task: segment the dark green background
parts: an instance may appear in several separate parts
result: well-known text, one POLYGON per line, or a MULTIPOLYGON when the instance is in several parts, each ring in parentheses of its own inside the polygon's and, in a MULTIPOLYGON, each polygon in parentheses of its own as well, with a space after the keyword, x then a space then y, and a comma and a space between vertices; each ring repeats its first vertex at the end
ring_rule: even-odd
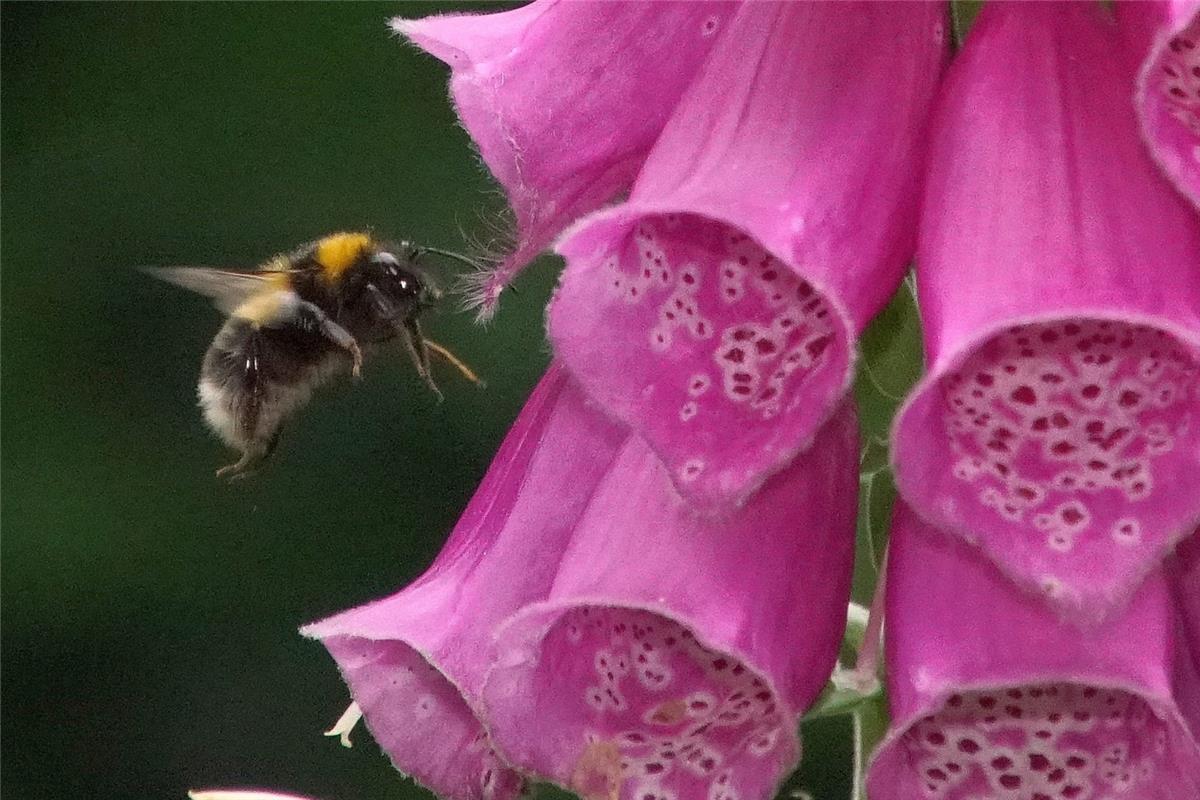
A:
MULTIPOLYGON (((431 13, 437 6, 392 4, 39 5, 4 3, 2 17, 2 232, 3 793, 10 798, 182 798, 187 787, 237 784, 275 787, 340 800, 423 796, 394 772, 365 733, 349 752, 320 735, 348 700, 325 651, 294 633, 302 622, 394 590, 428 565, 547 359, 540 320, 556 268, 549 258, 523 279, 491 329, 481 329, 450 309, 429 319, 429 330, 483 372, 490 386, 482 393, 443 372, 446 403, 434 404, 399 355, 369 361, 363 384, 331 386, 289 428, 268 471, 232 488, 216 482, 211 472, 231 456, 204 428, 195 409, 194 386, 199 360, 221 318, 204 300, 144 278, 133 265, 181 263, 244 266, 332 230, 361 227, 453 249, 502 205, 447 103, 444 67, 391 37, 383 24, 389 15, 431 13)), ((809 732, 802 785, 820 798, 848 797, 848 725, 837 719, 809 732)))

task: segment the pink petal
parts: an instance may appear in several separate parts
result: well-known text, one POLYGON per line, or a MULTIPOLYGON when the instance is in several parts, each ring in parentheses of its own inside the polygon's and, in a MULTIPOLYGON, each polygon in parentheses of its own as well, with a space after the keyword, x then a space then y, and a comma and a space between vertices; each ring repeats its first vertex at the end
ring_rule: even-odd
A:
POLYGON ((552 367, 532 396, 497 455, 486 477, 437 560, 423 576, 399 593, 308 626, 302 633, 321 640, 333 655, 376 740, 388 752, 397 768, 449 800, 503 800, 517 795, 522 780, 496 757, 476 713, 494 624, 530 602, 546 598, 553 581, 560 554, 578 518, 625 435, 586 406, 581 395, 558 367, 552 367))
POLYGON ((1100 625, 1080 630, 1010 583, 970 547, 925 525, 908 509, 900 507, 893 525, 886 601, 888 680, 893 726, 871 765, 868 786, 871 800, 965 800, 972 798, 1059 800, 1129 797, 1141 800, 1178 800, 1200 796, 1200 747, 1181 719, 1173 697, 1174 611, 1161 571, 1147 579, 1125 609, 1100 625))
POLYGON ((492 173, 504 187, 518 223, 516 246, 495 272, 480 276, 477 301, 484 316, 491 314, 504 286, 571 221, 597 208, 628 188, 667 118, 733 11, 734 3, 586 3, 540 0, 515 10, 485 15, 458 14, 392 22, 393 28, 452 67, 451 91, 459 116, 492 173))
POLYGON ((913 251, 914 181, 922 156, 923 125, 945 51, 945 11, 934 4, 744 4, 663 131, 626 204, 588 219, 557 245, 569 264, 548 315, 553 346, 591 396, 642 436, 666 464, 679 491, 698 506, 717 510, 741 502, 807 445, 843 395, 852 376, 853 338, 895 289, 913 251))
POLYGON ((517 765, 588 798, 639 800, 766 800, 799 759, 798 715, 821 690, 836 658, 849 592, 856 490, 856 423, 848 405, 822 430, 812 450, 775 478, 745 507, 721 519, 697 517, 674 490, 662 464, 640 440, 631 436, 580 522, 548 600, 518 614, 497 633, 497 660, 483 691, 496 744, 517 765))
POLYGON ((1076 613, 1098 618, 1118 604, 1200 516, 1200 220, 1158 174, 1139 142, 1116 33, 1097 4, 996 3, 985 6, 948 78, 934 138, 918 257, 918 288, 930 370, 898 417, 893 449, 898 485, 918 514, 979 544, 1010 575, 1076 613))
POLYGON ((1170 2, 1120 3, 1115 6, 1123 28, 1134 28, 1139 57, 1143 57, 1135 97, 1135 101, 1143 133, 1152 155, 1163 171, 1194 204, 1200 207, 1200 2, 1196 0, 1174 0, 1170 2))

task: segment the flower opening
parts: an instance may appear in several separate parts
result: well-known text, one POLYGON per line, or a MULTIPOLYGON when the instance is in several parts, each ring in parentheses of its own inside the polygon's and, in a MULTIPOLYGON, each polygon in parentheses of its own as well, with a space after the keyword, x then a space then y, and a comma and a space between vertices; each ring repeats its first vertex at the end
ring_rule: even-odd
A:
POLYGON ((513 763, 588 797, 610 800, 767 800, 799 759, 798 717, 824 686, 836 658, 849 590, 855 486, 856 427, 852 408, 845 407, 822 430, 812 449, 767 484, 746 506, 719 518, 696 515, 675 491, 662 464, 643 442, 631 437, 577 528, 549 598, 519 613, 498 630, 495 661, 483 693, 499 750, 513 763))

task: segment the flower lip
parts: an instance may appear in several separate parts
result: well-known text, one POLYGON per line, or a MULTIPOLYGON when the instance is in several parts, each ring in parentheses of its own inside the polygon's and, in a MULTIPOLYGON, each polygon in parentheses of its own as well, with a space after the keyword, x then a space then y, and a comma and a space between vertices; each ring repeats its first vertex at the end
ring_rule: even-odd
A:
POLYGON ((1083 618, 1096 621, 1124 602, 1149 570, 1200 520, 1200 477, 1193 492, 1180 488, 1196 470, 1180 471, 1179 465, 1200 461, 1200 335, 1163 317, 1098 309, 1064 309, 993 324, 939 356, 902 406, 893 422, 891 460, 897 486, 916 512, 938 528, 968 532, 1009 576, 1083 618), (1158 384, 1135 375, 1139 368, 1156 370, 1149 357, 1160 349, 1181 352, 1183 362, 1157 369, 1158 384), (1155 501, 1154 477, 1139 479, 1141 469, 1152 473, 1157 460, 1160 473, 1172 475, 1174 502, 1155 501), (1089 333, 1118 340, 1069 353, 1062 345, 1089 340, 1089 333), (1132 340, 1138 361, 1118 346, 1132 340), (1032 355, 1018 341, 1029 338, 1032 355))
POLYGON ((741 505, 771 477, 807 448, 853 382, 856 326, 840 297, 816 276, 797 268, 786 246, 765 244, 748 225, 735 223, 717 208, 697 204, 684 212, 671 203, 636 202, 596 214, 566 231, 555 250, 577 266, 565 275, 548 312, 550 338, 587 394, 619 420, 635 428, 667 466, 677 490, 702 511, 716 514, 741 505))
POLYGON ((939 695, 924 712, 896 722, 876 750, 869 767, 871 794, 886 800, 920 797, 959 800, 976 797, 1047 797, 1053 800, 1094 797, 1094 792, 1106 788, 1120 792, 1142 788, 1138 796, 1154 800, 1174 800, 1200 788, 1194 776, 1200 757, 1176 710, 1167 703, 1144 695, 1144 688, 1112 680, 1111 676, 1076 674, 1040 678, 1036 683, 967 683, 939 695), (1163 789, 1141 783, 1164 778, 1168 781, 1163 789))
POLYGON ((485 719, 477 700, 440 667, 433 653, 423 652, 412 641, 384 641, 343 631, 333 632, 322 622, 301 629, 304 635, 321 640, 334 656, 355 701, 365 710, 363 721, 375 740, 388 755, 396 769, 427 789, 452 800, 511 800, 520 794, 523 782, 519 775, 497 757, 481 722, 485 719), (360 677, 360 672, 388 669, 389 679, 374 681, 360 677), (435 719, 438 737, 428 737, 421 732, 435 719), (458 742, 448 758, 444 741, 458 742))
MULTIPOLYGON (((1136 94, 1136 105, 1140 126, 1152 157, 1164 173, 1193 204, 1200 208, 1200 3, 1173 2, 1173 17, 1154 37, 1138 75, 1136 94)), ((1156 4, 1147 4, 1145 10, 1118 9, 1131 14, 1157 12, 1156 4)))
MULTIPOLYGON (((531 670, 535 676, 521 686, 539 685, 529 700, 547 725, 556 725, 555 739, 587 742, 568 774, 550 776, 588 800, 707 797, 717 800, 773 796, 799 761, 798 715, 765 672, 746 658, 703 639, 699 622, 655 603, 617 603, 608 598, 579 598, 533 604, 497 630, 497 639, 521 643, 502 650, 484 692, 503 692, 515 673, 531 670), (566 647, 588 651, 588 656, 564 664, 551 657, 549 668, 538 669, 542 653, 566 647), (573 693, 594 711, 589 722, 554 711, 573 693), (672 685, 687 682, 677 691, 672 685)), ((514 763, 530 764, 530 753, 519 750, 524 744, 509 737, 510 752, 500 751, 514 763)))

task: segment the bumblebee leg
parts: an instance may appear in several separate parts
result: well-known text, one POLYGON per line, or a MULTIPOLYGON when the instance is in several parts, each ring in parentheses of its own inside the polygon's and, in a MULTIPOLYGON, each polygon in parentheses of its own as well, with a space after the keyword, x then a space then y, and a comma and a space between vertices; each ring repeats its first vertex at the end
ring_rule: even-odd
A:
POLYGON ((220 468, 215 473, 217 478, 225 478, 230 482, 244 479, 254 474, 256 465, 265 457, 261 451, 251 449, 244 452, 238 461, 220 468))
POLYGON ((261 441, 256 441, 250 444, 237 462, 225 466, 217 470, 215 475, 219 478, 226 477, 230 483, 250 477, 257 473, 258 469, 273 453, 277 447, 282 433, 281 425, 274 432, 264 446, 261 441))
POLYGON ((406 347, 419 375, 436 396, 439 402, 443 400, 444 396, 433 380, 430 368, 429 350, 420 328, 418 321, 410 318, 404 321, 401 330, 406 347))
POLYGON ((482 388, 486 388, 486 383, 476 375, 474 371, 450 351, 443 346, 429 339, 424 339, 425 343, 428 349, 440 356, 457 369, 469 381, 482 388))
POLYGON ((374 284, 368 283, 365 287, 372 296, 377 312, 385 319, 391 323, 402 340, 419 375, 436 396, 440 403, 445 397, 432 378, 430 367, 429 348, 420 328, 419 322, 413 317, 401 319, 395 306, 374 284))
POLYGON ((351 333, 329 317, 324 311, 314 304, 306 301, 301 301, 301 308, 314 319, 321 333, 332 342, 348 351, 352 359, 352 376, 360 379, 363 360, 363 354, 357 342, 351 333))

